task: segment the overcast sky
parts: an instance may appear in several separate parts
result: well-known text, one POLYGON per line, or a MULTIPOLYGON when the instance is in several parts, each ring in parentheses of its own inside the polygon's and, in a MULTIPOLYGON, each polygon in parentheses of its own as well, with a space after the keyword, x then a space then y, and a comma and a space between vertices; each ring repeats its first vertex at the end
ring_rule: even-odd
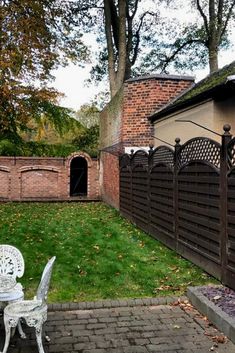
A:
MULTIPOLYGON (((104 87, 104 83, 97 87, 94 83, 88 87, 85 85, 85 81, 89 78, 89 72, 92 65, 90 64, 82 68, 78 66, 72 65, 65 68, 61 68, 57 70, 54 74, 56 78, 53 86, 66 95, 66 97, 60 101, 62 105, 73 109, 78 110, 82 104, 89 103, 92 98, 104 87)), ((235 29, 231 36, 231 40, 233 45, 234 46, 227 51, 221 52, 219 58, 219 67, 222 67, 227 64, 235 60, 235 29)), ((200 80, 205 77, 208 73, 208 68, 204 70, 196 70, 192 73, 190 72, 187 74, 195 76, 196 81, 200 80)), ((94 36, 88 36, 86 41, 89 46, 94 48, 95 44, 94 36)), ((185 19, 182 16, 182 11, 181 16, 182 21, 185 19)), ((173 71, 171 74, 175 74, 173 71)))

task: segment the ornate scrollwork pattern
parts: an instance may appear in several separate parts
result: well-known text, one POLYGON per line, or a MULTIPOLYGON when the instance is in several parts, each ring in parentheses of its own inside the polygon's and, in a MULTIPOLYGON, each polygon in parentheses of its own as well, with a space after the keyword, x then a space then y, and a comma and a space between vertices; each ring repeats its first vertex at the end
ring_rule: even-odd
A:
POLYGON ((0 275, 8 275, 16 277, 22 277, 22 276, 24 272, 24 262, 23 257, 20 251, 16 248, 12 246, 8 245, 0 245, 0 275))

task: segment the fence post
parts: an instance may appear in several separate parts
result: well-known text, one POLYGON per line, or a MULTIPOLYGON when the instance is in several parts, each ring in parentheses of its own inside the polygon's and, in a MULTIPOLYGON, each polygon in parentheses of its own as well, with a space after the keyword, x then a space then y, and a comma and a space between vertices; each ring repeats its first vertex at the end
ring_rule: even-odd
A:
POLYGON ((150 172, 153 165, 152 156, 154 152, 154 146, 155 145, 151 144, 149 146, 149 152, 148 150, 149 155, 148 160, 148 168, 147 183, 148 183, 147 187, 147 191, 148 209, 148 231, 150 234, 151 222, 151 194, 150 196, 151 187, 150 178, 151 174, 150 172))
POLYGON ((130 209, 131 207, 131 220, 133 223, 133 174, 132 176, 133 162, 134 151, 135 150, 131 149, 130 166, 130 187, 131 199, 130 201, 131 205, 130 209))
POLYGON ((174 196, 173 194, 174 202, 174 226, 175 242, 175 246, 176 252, 178 249, 178 224, 179 226, 178 221, 179 221, 178 216, 178 153, 181 147, 180 140, 180 138, 176 138, 175 140, 176 144, 175 143, 174 160, 174 165, 173 184, 174 196))
POLYGON ((221 148, 220 171, 220 208, 221 206, 220 213, 221 217, 220 234, 220 246, 221 268, 221 281, 226 284, 226 278, 227 258, 228 254, 227 253, 227 237, 228 239, 227 230, 227 197, 228 199, 227 190, 227 183, 228 161, 228 155, 227 146, 232 137, 230 133, 231 126, 227 124, 223 126, 224 133, 222 136, 221 148))

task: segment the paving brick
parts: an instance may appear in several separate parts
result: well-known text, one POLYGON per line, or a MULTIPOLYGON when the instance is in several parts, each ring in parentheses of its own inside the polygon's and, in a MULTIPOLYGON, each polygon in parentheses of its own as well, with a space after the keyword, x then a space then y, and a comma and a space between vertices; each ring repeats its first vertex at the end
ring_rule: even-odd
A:
MULTIPOLYGON (((186 312, 178 306, 171 306, 162 304, 156 305, 156 301, 153 299, 154 305, 146 304, 152 302, 143 300, 142 306, 138 300, 127 300, 132 305, 121 307, 105 307, 105 301, 103 302, 104 306, 99 309, 95 302, 90 302, 90 309, 84 309, 78 310, 76 305, 72 311, 68 303, 65 311, 65 305, 58 310, 48 313, 48 320, 45 326, 45 332, 50 338, 50 342, 44 342, 45 353, 151 353, 155 352, 168 353, 207 353, 214 344, 211 337, 220 334, 213 326, 206 327, 206 320, 198 320, 199 315, 197 311, 186 312), (209 336, 205 335, 205 332, 209 334, 209 336)), ((25 331, 29 337, 25 340, 21 340, 17 333, 11 340, 11 346, 7 353, 38 353, 35 338, 35 334, 33 329, 24 327, 25 331)), ((235 345, 229 341, 224 344, 219 344, 215 351, 217 353, 231 353, 235 352, 235 345)), ((0 320, 0 351, 4 343, 4 337, 3 322, 0 320)), ((112 301, 114 306, 117 301, 112 301)), ((118 301, 119 305, 123 301, 118 301)))

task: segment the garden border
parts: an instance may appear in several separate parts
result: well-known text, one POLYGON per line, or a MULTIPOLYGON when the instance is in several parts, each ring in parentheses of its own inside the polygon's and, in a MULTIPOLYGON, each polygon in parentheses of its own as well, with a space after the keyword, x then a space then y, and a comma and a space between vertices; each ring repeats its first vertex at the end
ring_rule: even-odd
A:
POLYGON ((199 286, 197 287, 189 287, 187 291, 187 295, 189 300, 196 309, 201 313, 207 317, 209 321, 210 321, 221 331, 235 344, 235 319, 230 316, 206 297, 202 292, 202 290, 206 286, 199 286))

